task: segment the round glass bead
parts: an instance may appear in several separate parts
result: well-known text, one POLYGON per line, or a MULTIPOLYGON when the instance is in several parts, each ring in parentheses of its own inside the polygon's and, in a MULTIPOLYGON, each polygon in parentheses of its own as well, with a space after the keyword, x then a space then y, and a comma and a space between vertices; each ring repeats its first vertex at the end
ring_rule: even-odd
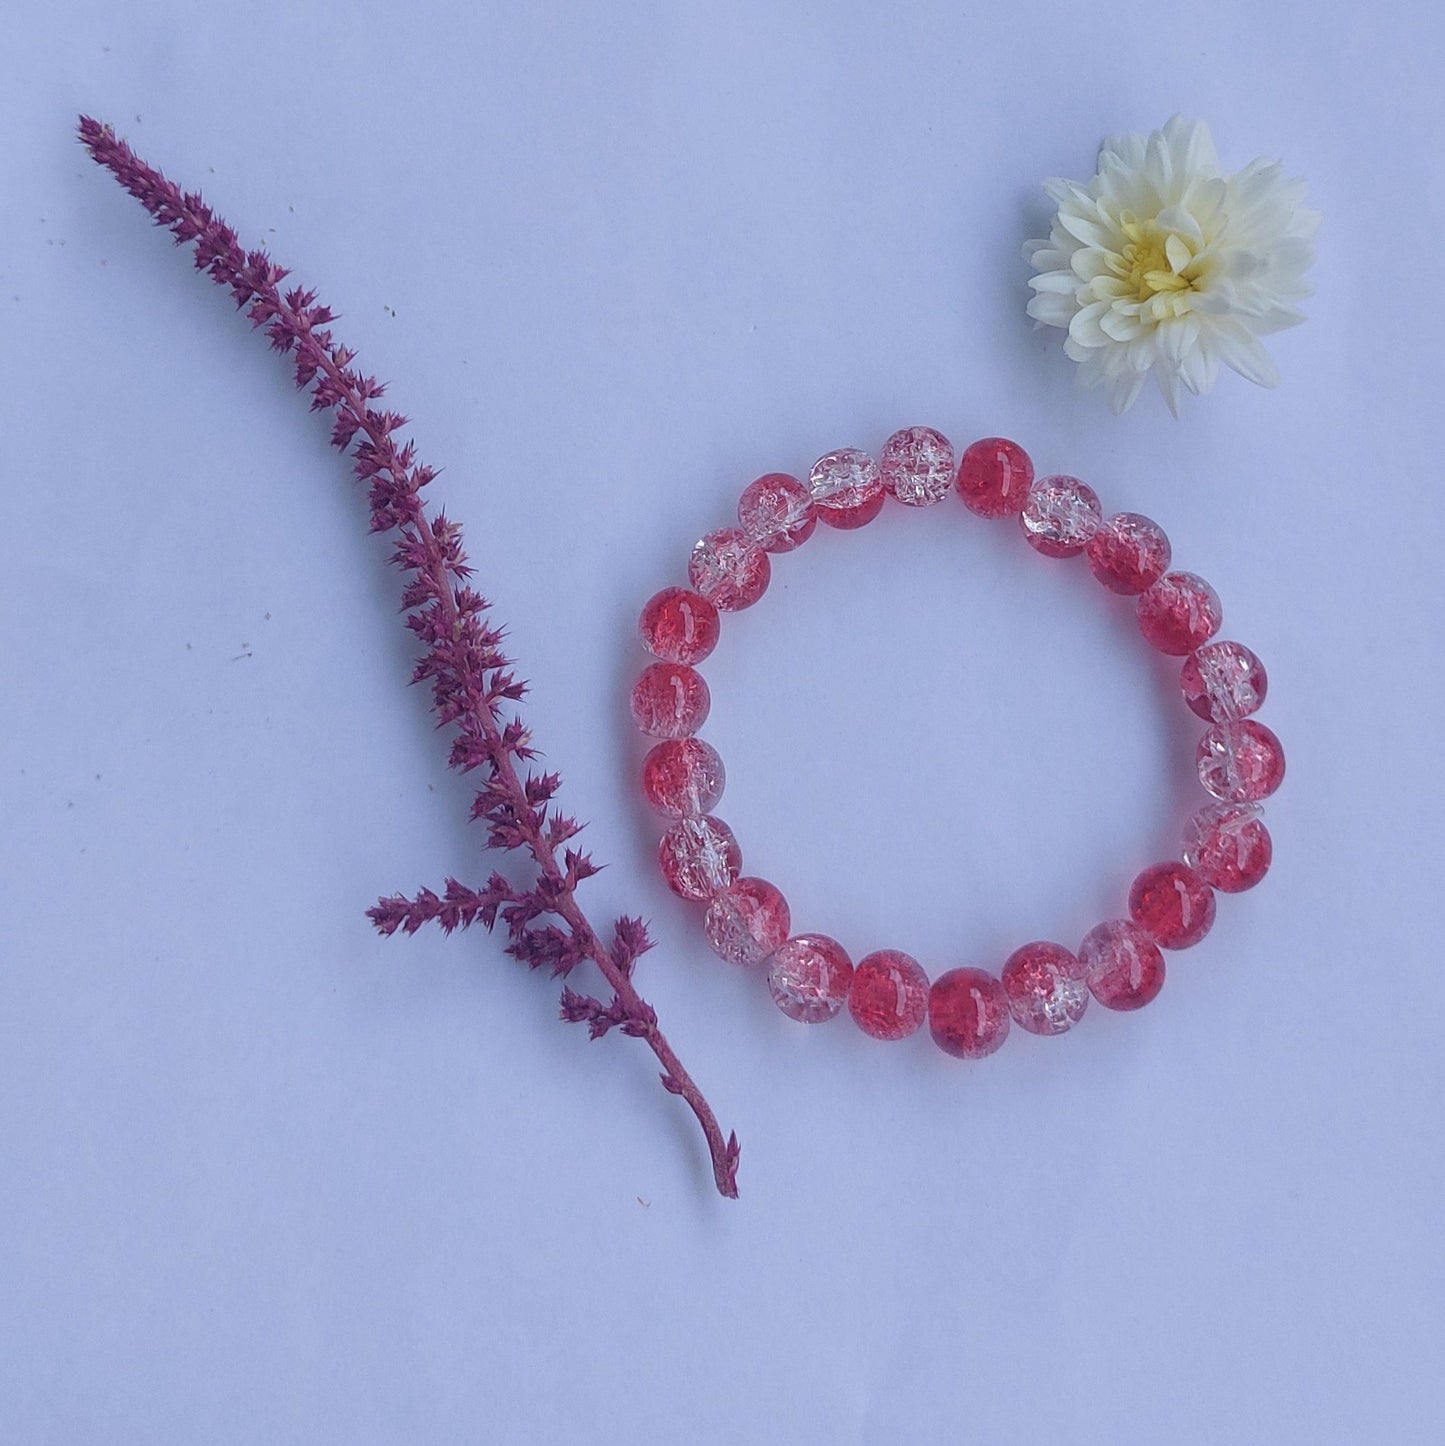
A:
POLYGON ((1056 558, 1071 557, 1080 553, 1102 523, 1102 508, 1097 495, 1091 487, 1071 475, 1055 475, 1035 481, 1020 516, 1021 526, 1028 543, 1043 555, 1056 558))
POLYGON ((644 795, 653 810, 667 818, 679 818, 709 813, 716 805, 724 790, 725 771, 721 758, 709 744, 696 737, 661 742, 650 750, 643 762, 642 785, 644 795))
POLYGON ((898 1040, 917 1032, 928 1013, 929 983, 926 975, 916 960, 901 951, 885 949, 868 954, 855 968, 848 998, 849 1011, 860 1029, 871 1036, 882 1040, 898 1040))
POLYGON ((725 961, 740 965, 754 964, 764 960, 787 940, 791 920, 789 908, 781 892, 765 879, 743 876, 709 902, 704 921, 704 931, 711 948, 725 961))
POLYGON ((1024 945, 1009 956, 1001 973, 1001 984, 1013 1019, 1028 1032, 1041 1035, 1056 1035, 1065 1032, 1081 1019, 1087 1007, 1089 995, 1082 962, 1069 950, 1053 942, 1038 941, 1024 945))
POLYGON ((1217 632, 1222 622, 1222 606, 1215 590, 1200 576, 1187 572, 1168 572, 1140 595, 1137 604, 1137 617, 1141 633, 1151 645, 1165 654, 1183 656, 1201 647, 1217 632))
POLYGON ((1110 591, 1123 595, 1132 595, 1144 592, 1166 573, 1172 554, 1171 546, 1163 529, 1149 518, 1133 513, 1118 513, 1104 520, 1085 546, 1085 553, 1093 575, 1110 591))
POLYGON ((965 1059, 983 1058, 997 1050, 1008 1036, 1010 1025, 1010 1010, 1001 982, 986 971, 970 968, 960 968, 946 972, 934 981, 929 993, 928 1014, 931 1034, 936 1044, 948 1054, 965 1059))
POLYGON ((1133 1010, 1143 1007, 1157 996, 1164 982, 1165 964, 1161 950, 1143 928, 1131 920, 1113 920, 1095 926, 1080 945, 1079 955, 1090 991, 1102 1006, 1117 1010, 1133 1010))
POLYGON ((706 901, 729 888, 740 876, 742 859, 740 847, 730 827, 715 817, 698 815, 680 819, 671 826, 660 840, 658 854, 660 872, 669 888, 680 897, 693 901, 706 901))
POLYGON ((974 442, 964 452, 959 465, 956 482, 960 496, 967 507, 980 516, 997 518, 1020 513, 1026 505, 1034 476, 1033 466, 1028 454, 1016 443, 1005 438, 991 437, 974 442))
POLYGON ((1209 721, 1223 723, 1247 717, 1258 710, 1267 695, 1267 675, 1263 665, 1250 648, 1233 641, 1216 641, 1207 644, 1185 658, 1180 680, 1186 703, 1195 714, 1209 721))
POLYGON ((769 962, 768 985, 771 996, 778 1008, 792 1019, 806 1023, 822 1022, 834 1017, 846 1003, 854 970, 849 956, 837 941, 823 935, 803 934, 786 940, 773 954, 769 962))
POLYGON ((644 644, 653 655, 665 661, 691 665, 703 660, 714 650, 720 634, 720 622, 716 608, 698 593, 681 587, 670 587, 658 592, 645 604, 640 617, 639 630, 644 644))
POLYGON ((1132 884, 1129 896, 1129 914, 1162 948, 1181 949, 1193 946, 1207 934, 1215 919, 1216 906, 1213 888, 1186 863, 1170 861, 1153 865, 1142 871, 1132 884))
POLYGON ((674 663, 658 662, 647 667, 639 677, 630 694, 630 709, 635 724, 643 733, 660 738, 680 738, 694 734, 707 718, 710 708, 710 692, 702 675, 689 666, 674 663))
POLYGON ((810 471, 807 484, 809 493, 816 506, 819 520, 837 529, 853 529, 863 526, 877 516, 883 505, 886 496, 877 463, 866 453, 858 449, 844 448, 827 453, 814 464, 810 471))
POLYGON ((901 503, 910 506, 924 506, 936 503, 945 497, 954 483, 955 462, 952 444, 940 433, 928 427, 909 427, 894 433, 888 440, 881 455, 880 471, 885 489, 901 503))
POLYGON ((1198 746, 1197 763, 1200 779, 1207 791, 1217 799, 1233 802, 1256 802, 1272 794, 1284 779, 1285 761, 1282 746, 1273 731, 1252 718, 1213 726, 1205 733, 1198 746))
POLYGON ((770 563, 766 552, 755 545, 740 528, 725 528, 708 533, 695 544, 687 566, 689 579, 696 591, 722 611, 738 611, 749 607, 762 596, 770 580, 770 563))
POLYGON ((753 543, 770 553, 783 553, 797 548, 811 536, 817 524, 816 508, 807 490, 798 479, 788 474, 770 473, 758 478, 743 491, 738 504, 739 526, 753 543))
POLYGON ((1256 804, 1219 802, 1202 807, 1186 824, 1183 839, 1183 858, 1210 886, 1227 893, 1242 892, 1256 885, 1268 871, 1272 858, 1272 840, 1256 804))

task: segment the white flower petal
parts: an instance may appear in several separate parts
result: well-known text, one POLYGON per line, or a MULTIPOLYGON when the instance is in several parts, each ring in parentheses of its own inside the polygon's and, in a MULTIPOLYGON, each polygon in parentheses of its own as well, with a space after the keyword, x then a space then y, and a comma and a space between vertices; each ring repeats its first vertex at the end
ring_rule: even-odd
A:
POLYGON ((1079 282, 1072 272, 1060 271, 1047 271, 1030 279, 1029 284, 1036 292, 1058 292, 1072 295, 1078 288, 1079 282))
POLYGON ((1264 387, 1275 387, 1279 379, 1275 366, 1260 343, 1242 327, 1221 326, 1215 330, 1214 341, 1221 361, 1246 379, 1264 387))
POLYGON ((1087 347, 1103 347, 1108 345, 1109 339, 1100 327, 1100 319, 1109 310, 1110 302, 1094 302, 1084 307, 1075 314, 1069 325, 1069 337, 1076 345, 1087 347))

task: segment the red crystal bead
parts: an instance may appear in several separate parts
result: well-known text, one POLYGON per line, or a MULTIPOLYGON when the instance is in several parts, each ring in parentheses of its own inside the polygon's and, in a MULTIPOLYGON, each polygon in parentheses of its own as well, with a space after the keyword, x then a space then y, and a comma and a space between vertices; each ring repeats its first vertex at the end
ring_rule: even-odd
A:
POLYGON ((1020 513, 1026 506, 1034 475, 1033 465, 1027 453, 1016 443, 1005 438, 991 437, 974 442, 963 452, 955 482, 961 498, 971 511, 988 518, 997 518, 1020 513))
POLYGON ((1272 794, 1281 784, 1286 769, 1282 744, 1272 731, 1252 718, 1232 723, 1215 725, 1205 733, 1198 746, 1197 761, 1199 776, 1207 791, 1218 799, 1233 802, 1256 802, 1272 794))
POLYGON ((1227 893, 1242 892, 1256 885, 1268 871, 1272 858, 1272 841, 1257 805, 1250 803, 1213 803, 1199 810, 1186 824, 1183 840, 1183 858, 1210 886, 1227 893))
POLYGON ((797 548, 811 536, 817 524, 816 508, 807 490, 798 479, 788 474, 770 473, 755 480, 743 491, 738 504, 739 524, 746 535, 758 546, 770 553, 783 553, 797 548))
POLYGON ((694 901, 706 901, 730 887, 739 878, 742 862, 740 846, 728 825, 713 816, 697 815, 680 819, 670 827, 660 840, 658 854, 660 871, 669 888, 680 897, 694 901))
POLYGON ((1072 476, 1056 475, 1035 480, 1020 516, 1020 523, 1026 539, 1033 548, 1045 556, 1060 558, 1078 555, 1101 525, 1102 511, 1098 496, 1091 487, 1072 476))
POLYGON ((1154 1000, 1162 987, 1165 975, 1164 958, 1158 946, 1143 928, 1131 920, 1113 920, 1095 926, 1080 945, 1079 955, 1090 990, 1101 1005, 1114 1010, 1135 1010, 1154 1000))
POLYGON ((888 440, 882 452, 880 470, 885 489, 901 503, 910 506, 924 506, 934 504, 946 496, 954 481, 955 467, 953 448, 947 438, 932 428, 911 426, 894 433, 888 440))
POLYGON ((1223 723, 1249 716, 1259 709, 1267 694, 1267 676, 1263 664, 1249 648, 1233 641, 1216 641, 1207 644, 1185 658, 1180 680, 1186 703, 1195 714, 1209 721, 1223 723))
POLYGON ((781 892, 765 879, 743 876, 709 902, 704 921, 704 931, 711 947, 725 961, 741 965, 763 961, 787 940, 791 921, 789 907, 781 892))
POLYGON ((1182 949, 1198 943, 1208 932, 1214 921, 1216 909, 1214 893, 1209 884, 1185 863, 1170 861, 1148 867, 1135 878, 1129 894, 1129 911, 1133 919, 1163 948, 1182 949))
POLYGON ((928 1014, 931 1034, 936 1044, 947 1053, 959 1058, 973 1059, 985 1057, 998 1049, 1007 1037, 1010 1026, 1010 1010, 1003 988, 998 979, 984 971, 971 968, 959 968, 946 972, 934 981, 929 993, 928 1014))
POLYGON ((1165 532, 1149 518, 1134 513, 1118 513, 1104 520, 1085 546, 1085 553, 1093 575, 1107 588, 1116 594, 1129 595, 1142 593, 1151 586, 1167 571, 1171 558, 1171 547, 1165 532))
POLYGON ((816 507, 819 520, 835 528, 849 530, 858 528, 873 520, 881 510, 886 496, 878 466, 871 456, 857 449, 845 448, 826 453, 810 469, 807 486, 816 507))
POLYGON ((897 1040, 911 1035, 921 1027, 928 1012, 929 984, 926 975, 916 960, 901 951, 885 949, 869 954, 855 968, 848 998, 848 1007, 857 1025, 870 1036, 885 1040, 897 1040))
POLYGON ((1024 945, 1009 956, 1001 973, 1001 983, 1013 1019, 1024 1029, 1034 1034, 1053 1035, 1065 1032, 1082 1017, 1088 1004, 1089 994, 1082 963, 1071 951, 1056 943, 1038 941, 1024 945))
POLYGON ((1202 646, 1217 632, 1222 622, 1222 606, 1216 592, 1203 578, 1189 572, 1171 572, 1165 574, 1138 598, 1137 617, 1141 633, 1151 645, 1165 654, 1183 656, 1202 646))
POLYGON ((720 634, 720 621, 715 607, 698 593, 681 587, 670 587, 658 592, 645 605, 640 616, 639 629, 644 644, 653 655, 665 661, 693 665, 707 657, 714 650, 720 634))
POLYGON ((792 1019, 806 1023, 822 1022, 835 1016, 846 1002, 854 971, 850 957, 837 941, 823 935, 803 934, 789 939, 774 952, 769 962, 768 985, 771 996, 778 1008, 792 1019))
POLYGON ((707 718, 710 707, 710 693, 705 680, 695 669, 682 664, 657 662, 645 669, 636 682, 630 696, 630 710, 637 727, 644 733, 658 738, 679 738, 694 734, 707 718))
POLYGON ((721 611, 740 611, 754 604, 764 593, 769 583, 771 567, 767 553, 754 544, 740 528, 724 528, 708 533, 694 546, 688 565, 689 580, 698 592, 721 611))
POLYGON ((724 792, 725 772, 721 758, 709 744, 695 737, 661 742, 650 750, 643 762, 642 788, 649 805, 658 813, 671 819, 710 813, 724 792))

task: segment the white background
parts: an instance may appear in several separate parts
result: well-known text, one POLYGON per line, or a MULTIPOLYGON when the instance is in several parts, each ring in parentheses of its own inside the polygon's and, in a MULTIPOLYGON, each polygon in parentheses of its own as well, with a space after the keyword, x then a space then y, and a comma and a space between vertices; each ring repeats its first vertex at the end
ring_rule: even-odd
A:
MULTIPOLYGON (((1438 259, 1443 22, 1437 5, 936 4, 20 4, 0 18, 0 425, 6 542, 0 576, 0 1441, 19 1442, 1271 1443, 1436 1443, 1442 1348, 1441 577, 1438 259), (1286 739, 1291 775, 1269 811, 1277 862, 1136 1016, 1096 1010, 1065 1039, 1014 1038, 982 1064, 782 1018, 758 977, 723 966, 655 875, 624 696, 641 661, 633 619, 749 479, 923 421, 959 439, 1000 432, 1164 525, 1272 672, 1264 719, 1286 739), (740 1203, 713 1195, 699 1138, 640 1044, 557 1023, 555 983, 525 973, 486 935, 379 940, 362 913, 379 894, 489 869, 409 669, 384 543, 366 536, 362 500, 275 358, 71 138, 78 110, 96 113, 322 292, 413 426, 534 690, 527 713, 606 872, 585 889, 594 917, 644 912, 660 939, 639 975, 677 1049, 744 1146, 740 1203), (1090 175, 1101 135, 1157 127, 1176 109, 1211 121, 1226 166, 1279 155, 1325 214, 1308 324, 1271 342, 1285 382, 1265 393, 1230 375, 1175 422, 1152 391, 1123 419, 1074 389, 1057 333, 1030 330, 1020 243, 1047 227, 1042 177, 1090 175)), ((948 500, 781 558, 765 603, 732 620, 707 670, 730 785, 720 811, 805 927, 916 953, 928 968, 990 966, 1034 936, 1072 941, 1119 908, 1134 871, 1177 847, 1198 727, 1117 599, 948 500)))

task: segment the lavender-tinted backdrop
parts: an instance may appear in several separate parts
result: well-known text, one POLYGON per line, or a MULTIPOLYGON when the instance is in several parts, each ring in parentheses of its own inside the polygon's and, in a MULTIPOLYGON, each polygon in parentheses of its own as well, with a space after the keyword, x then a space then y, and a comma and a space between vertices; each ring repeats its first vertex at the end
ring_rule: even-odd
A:
MULTIPOLYGON (((154 0, 125 7, 18 0, 1 18, 0 480, 10 528, 0 598, 0 1440, 23 1442, 1041 1442, 1154 1446, 1435 1441, 1434 1376, 1445 1348, 1439 875, 1442 506, 1428 242, 1445 225, 1439 9, 1423 2, 1374 13, 1237 0, 1173 21, 1155 5, 633 4, 251 4, 243 15, 154 0), (693 914, 656 880, 625 709, 636 612, 752 477, 919 421, 961 440, 997 431, 1169 528, 1179 564, 1211 578, 1235 635, 1264 656, 1291 774, 1269 812, 1277 861, 1136 1017, 1096 1012, 1060 1041, 1021 1036, 979 1065, 783 1019, 760 983, 706 952, 693 914), (534 689, 530 718, 606 871, 583 888, 598 917, 644 912, 658 939, 638 982, 743 1151, 739 1203, 717 1197, 694 1126, 634 1043, 559 1026, 555 991, 480 936, 377 939, 363 912, 381 893, 489 870, 410 670, 383 543, 365 535, 365 504, 276 359, 72 139, 79 110, 102 117, 325 296, 413 429, 534 689), (1280 155, 1325 215, 1308 325, 1270 342, 1285 381, 1271 394, 1229 377, 1175 422, 1151 394, 1123 419, 1075 392, 1055 334, 1029 330, 1020 243, 1046 226, 1040 177, 1089 174, 1100 135, 1158 125, 1176 109, 1209 119, 1226 164, 1280 155)), ((946 966, 997 964, 1026 938, 1077 939, 1173 841, 1188 807, 1193 721, 1116 602, 950 502, 779 558, 770 596, 731 623, 707 671, 729 784, 723 813, 804 925, 946 966)))

